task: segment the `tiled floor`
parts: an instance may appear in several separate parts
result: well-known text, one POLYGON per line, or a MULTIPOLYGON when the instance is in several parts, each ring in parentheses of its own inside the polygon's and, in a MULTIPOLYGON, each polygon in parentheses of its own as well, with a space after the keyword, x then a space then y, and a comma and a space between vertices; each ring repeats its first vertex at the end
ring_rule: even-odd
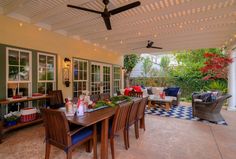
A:
MULTIPOLYGON (((212 124, 205 124, 200 122, 184 120, 172 118, 147 115, 146 118, 146 127, 147 129, 144 133, 141 129, 140 139, 136 140, 134 136, 133 127, 130 132, 130 149, 126 150, 124 149, 122 136, 117 136, 115 145, 116 151, 116 159, 236 159, 236 112, 230 112, 223 110, 222 113, 229 126, 224 126, 212 124)), ((36 125, 10 133, 5 137, 4 143, 0 144, 0 159, 40 159, 44 158, 45 147, 44 138, 44 130, 42 125, 36 125)), ((73 152, 73 158, 86 159, 92 158, 92 153, 86 153, 84 147, 80 147, 73 152)), ((50 159, 58 159, 65 158, 64 152, 58 149, 53 147, 51 153, 50 159)), ((110 153, 110 148, 109 151, 109 158, 111 158, 110 153)), ((98 150, 100 150, 100 145, 98 145, 98 150)))

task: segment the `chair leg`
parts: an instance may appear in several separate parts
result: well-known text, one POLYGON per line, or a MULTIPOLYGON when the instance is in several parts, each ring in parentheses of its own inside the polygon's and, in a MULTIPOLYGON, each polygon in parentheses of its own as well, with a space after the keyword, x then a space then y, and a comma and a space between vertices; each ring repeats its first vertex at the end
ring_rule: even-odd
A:
POLYGON ((135 136, 137 140, 139 137, 139 133, 138 122, 137 120, 134 124, 135 130, 135 136))
POLYGON ((140 120, 140 128, 143 128, 145 132, 146 129, 145 126, 145 117, 142 117, 140 120))
POLYGON ((128 144, 127 137, 127 133, 125 129, 124 129, 123 133, 124 139, 125 149, 128 150, 128 144))
POLYGON ((130 147, 129 136, 129 128, 126 129, 127 142, 128 148, 130 147))
POLYGON ((92 143, 93 145, 92 140, 89 140, 86 144, 86 152, 91 153, 92 151, 92 143))
POLYGON ((67 159, 72 159, 72 150, 68 150, 66 154, 67 154, 67 159))
POLYGON ((93 155, 94 157, 92 158, 97 159, 97 130, 96 123, 93 128, 93 155))
POLYGON ((50 154, 50 150, 51 146, 48 142, 46 142, 46 146, 45 159, 49 159, 50 154))
POLYGON ((111 149, 112 159, 115 159, 115 154, 114 150, 115 152, 114 147, 114 137, 111 137, 110 139, 110 143, 111 149))

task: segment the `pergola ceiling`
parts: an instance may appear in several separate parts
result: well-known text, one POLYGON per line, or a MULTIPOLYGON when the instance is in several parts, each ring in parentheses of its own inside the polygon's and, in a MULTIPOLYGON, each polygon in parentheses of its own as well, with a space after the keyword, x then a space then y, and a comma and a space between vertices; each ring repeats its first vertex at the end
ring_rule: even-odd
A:
MULTIPOLYGON (((1 14, 23 20, 59 33, 90 42, 96 46, 105 47, 114 51, 122 53, 127 53, 136 52, 140 53, 145 52, 159 52, 177 50, 216 47, 222 47, 236 41, 236 0, 140 0, 142 6, 111 16, 112 31, 107 31, 104 22, 100 15, 70 8, 67 7, 67 4, 76 5, 93 9, 103 11, 104 5, 101 0, 0 0, 0 8, 1 14), (146 47, 148 39, 154 41, 154 45, 163 47, 163 50, 149 49, 146 48, 133 50, 135 48, 146 47)), ((109 10, 122 6, 135 1, 136 0, 110 0, 108 7, 109 10)))

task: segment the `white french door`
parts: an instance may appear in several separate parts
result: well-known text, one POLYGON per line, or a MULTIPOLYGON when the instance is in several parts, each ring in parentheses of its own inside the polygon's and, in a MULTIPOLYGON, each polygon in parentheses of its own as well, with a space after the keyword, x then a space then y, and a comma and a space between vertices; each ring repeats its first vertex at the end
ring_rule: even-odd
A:
POLYGON ((111 84, 112 70, 112 66, 110 65, 105 64, 97 63, 92 62, 91 65, 90 70, 91 68, 91 84, 90 82, 91 88, 91 94, 109 93, 111 94, 111 84))

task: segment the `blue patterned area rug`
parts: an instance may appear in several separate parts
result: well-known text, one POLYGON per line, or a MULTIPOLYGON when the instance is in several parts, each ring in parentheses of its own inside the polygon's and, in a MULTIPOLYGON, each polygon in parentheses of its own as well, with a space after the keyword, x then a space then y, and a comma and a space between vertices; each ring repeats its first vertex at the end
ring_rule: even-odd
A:
POLYGON ((151 108, 150 110, 146 109, 145 112, 146 114, 162 116, 163 117, 171 117, 181 119, 196 121, 200 121, 204 123, 212 123, 222 125, 228 125, 225 120, 221 121, 216 123, 217 122, 210 122, 206 120, 201 119, 192 116, 192 107, 186 106, 173 106, 170 110, 169 112, 162 108, 157 107, 155 108, 151 108))

